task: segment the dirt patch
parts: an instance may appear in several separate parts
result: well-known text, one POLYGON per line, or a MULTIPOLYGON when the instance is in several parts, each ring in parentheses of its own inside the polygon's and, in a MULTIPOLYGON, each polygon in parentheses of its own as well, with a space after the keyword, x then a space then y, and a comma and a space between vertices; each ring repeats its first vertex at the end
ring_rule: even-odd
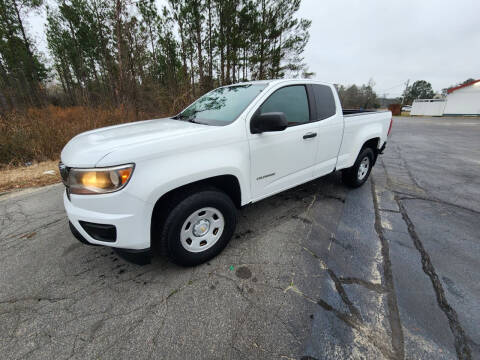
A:
POLYGON ((44 161, 46 162, 35 163, 30 166, 16 167, 7 167, 0 170, 0 193, 12 190, 25 188, 42 186, 60 182, 60 177, 58 167, 58 161, 44 161))

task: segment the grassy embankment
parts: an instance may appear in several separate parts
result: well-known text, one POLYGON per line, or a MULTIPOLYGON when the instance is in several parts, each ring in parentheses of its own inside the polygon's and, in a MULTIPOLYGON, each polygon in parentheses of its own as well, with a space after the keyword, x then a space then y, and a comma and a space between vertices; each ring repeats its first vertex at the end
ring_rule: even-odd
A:
MULTIPOLYGON (((49 106, 45 108, 31 109, 22 112, 16 111, 0 115, 0 192, 20 188, 46 185, 60 181, 57 168, 58 159, 62 148, 76 134, 92 129, 128 122, 135 121, 136 117, 134 113, 121 108, 112 109, 92 108, 79 106, 65 108, 53 106, 49 106)), ((161 114, 153 114, 139 113, 137 119, 146 119, 160 117, 161 114)))

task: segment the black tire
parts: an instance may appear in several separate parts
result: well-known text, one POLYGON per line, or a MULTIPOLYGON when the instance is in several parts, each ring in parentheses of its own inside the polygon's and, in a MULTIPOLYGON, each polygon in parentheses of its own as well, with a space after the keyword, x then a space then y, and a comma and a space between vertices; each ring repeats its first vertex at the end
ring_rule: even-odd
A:
POLYGON ((236 227, 237 219, 237 213, 236 208, 230 197, 221 191, 214 189, 205 189, 193 192, 185 196, 177 197, 172 200, 168 207, 168 211, 165 218, 161 232, 160 239, 162 251, 175 263, 182 266, 194 266, 205 262, 211 259, 220 253, 228 243, 233 235, 236 227), (221 212, 224 220, 223 232, 216 242, 212 246, 206 250, 201 252, 190 252, 181 244, 180 233, 185 221, 191 214, 203 208, 209 207, 214 208, 221 212))
POLYGON ((342 171, 342 179, 345 184, 353 188, 357 188, 364 184, 367 180, 374 164, 375 156, 374 151, 370 148, 363 148, 360 152, 353 166, 349 168, 342 171), (368 169, 365 175, 364 172, 362 177, 359 171, 362 162, 366 162, 365 158, 368 158, 368 169))

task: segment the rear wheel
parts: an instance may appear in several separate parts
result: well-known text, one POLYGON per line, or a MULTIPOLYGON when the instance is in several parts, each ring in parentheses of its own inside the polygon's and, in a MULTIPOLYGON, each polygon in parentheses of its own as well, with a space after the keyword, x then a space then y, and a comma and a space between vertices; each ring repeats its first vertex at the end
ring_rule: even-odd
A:
POLYGON ((230 240, 235 230, 237 220, 235 206, 229 196, 222 192, 215 189, 209 189, 190 194, 172 205, 164 222, 160 240, 167 256, 179 265, 188 266, 198 265, 209 260, 221 252, 230 240))
POLYGON ((360 153, 357 158, 353 166, 349 168, 342 171, 342 178, 344 183, 349 186, 354 188, 359 187, 365 183, 369 176, 374 162, 375 156, 373 150, 370 148, 364 148, 360 153))

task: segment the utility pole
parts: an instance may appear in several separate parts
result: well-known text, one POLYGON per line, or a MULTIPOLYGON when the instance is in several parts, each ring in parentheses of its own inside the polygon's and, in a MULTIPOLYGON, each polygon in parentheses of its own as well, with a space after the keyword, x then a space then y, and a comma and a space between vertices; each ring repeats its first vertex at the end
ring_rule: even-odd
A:
POLYGON ((411 80, 408 79, 405 84, 405 88, 402 99, 402 106, 404 105, 405 101, 405 94, 408 88, 409 84, 409 81, 411 80))

